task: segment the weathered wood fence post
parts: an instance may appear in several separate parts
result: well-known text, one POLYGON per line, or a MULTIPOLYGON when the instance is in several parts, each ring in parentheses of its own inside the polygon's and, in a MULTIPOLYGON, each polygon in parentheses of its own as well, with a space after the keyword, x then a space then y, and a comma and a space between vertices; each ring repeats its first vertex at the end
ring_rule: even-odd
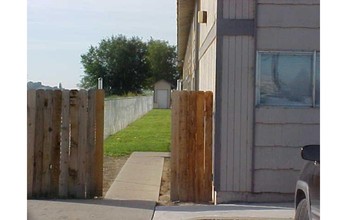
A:
POLYGON ((27 94, 28 105, 27 106, 27 160, 27 184, 28 198, 92 198, 96 196, 102 196, 103 178, 103 139, 104 107, 104 90, 73 90, 69 91, 65 90, 35 90, 29 90, 27 94))
POLYGON ((212 92, 201 92, 175 91, 172 95, 172 114, 171 169, 171 190, 170 195, 172 201, 193 202, 207 202, 212 201, 212 116, 213 96, 212 92))

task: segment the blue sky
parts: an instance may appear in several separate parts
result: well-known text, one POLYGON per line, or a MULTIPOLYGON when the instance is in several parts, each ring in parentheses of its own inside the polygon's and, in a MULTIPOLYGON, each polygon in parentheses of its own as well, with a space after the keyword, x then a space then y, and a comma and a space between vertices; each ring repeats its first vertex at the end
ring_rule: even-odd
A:
POLYGON ((27 81, 41 81, 44 85, 57 86, 60 81, 65 89, 76 88, 83 74, 83 68, 80 62, 80 55, 87 52, 91 45, 96 46, 101 40, 112 35, 122 34, 129 37, 133 36, 137 36, 146 41, 151 37, 168 41, 171 45, 176 45, 176 0, 66 0, 27 0, 27 64, 28 68, 27 81))

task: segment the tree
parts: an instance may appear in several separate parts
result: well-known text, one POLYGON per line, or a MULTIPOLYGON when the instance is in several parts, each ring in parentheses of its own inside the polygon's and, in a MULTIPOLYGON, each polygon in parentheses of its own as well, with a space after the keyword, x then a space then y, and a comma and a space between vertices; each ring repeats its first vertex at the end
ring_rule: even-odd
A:
POLYGON ((174 86, 175 86, 179 78, 179 74, 176 63, 177 57, 176 47, 169 45, 167 41, 155 40, 151 39, 148 43, 148 53, 147 57, 149 62, 150 70, 150 76, 146 82, 147 86, 151 86, 157 81, 163 79, 169 82, 174 86))
POLYGON ((91 46, 86 54, 81 54, 81 62, 84 68, 85 74, 81 80, 80 87, 87 89, 96 87, 98 78, 101 77, 103 80, 103 86, 107 95, 117 94, 118 95, 123 95, 129 92, 137 93, 141 93, 145 83, 144 82, 149 76, 149 67, 146 55, 147 53, 147 45, 135 36, 128 40, 125 36, 119 35, 102 40, 97 47, 91 46))

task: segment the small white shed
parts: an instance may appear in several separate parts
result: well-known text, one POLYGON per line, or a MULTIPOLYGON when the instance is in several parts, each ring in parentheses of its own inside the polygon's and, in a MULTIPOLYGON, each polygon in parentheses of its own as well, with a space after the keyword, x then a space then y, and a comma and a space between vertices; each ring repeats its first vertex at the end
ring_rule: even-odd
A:
POLYGON ((171 84, 165 80, 158 80, 154 85, 154 108, 166 109, 170 108, 171 102, 170 104, 171 94, 171 84))

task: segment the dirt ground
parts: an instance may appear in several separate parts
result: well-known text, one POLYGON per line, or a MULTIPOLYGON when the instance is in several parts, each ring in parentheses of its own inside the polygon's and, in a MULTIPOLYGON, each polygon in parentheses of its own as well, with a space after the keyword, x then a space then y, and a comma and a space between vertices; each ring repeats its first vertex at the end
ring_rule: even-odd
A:
POLYGON ((104 178, 103 183, 103 195, 104 197, 106 193, 114 181, 116 177, 128 158, 130 157, 128 156, 116 157, 104 156, 103 171, 104 178))
POLYGON ((159 197, 159 201, 158 201, 157 205, 162 206, 170 206, 174 205, 170 200, 170 158, 165 158, 164 161, 163 172, 161 181, 161 185, 159 197))
MULTIPOLYGON (((103 195, 104 197, 106 193, 109 188, 114 181, 119 172, 125 163, 129 156, 117 157, 104 156, 104 162, 103 169, 104 173, 103 190, 103 195)), ((160 194, 159 195, 159 200, 157 204, 161 206, 167 206, 174 205, 170 200, 170 158, 165 158, 164 161, 163 172, 161 182, 160 194)))

